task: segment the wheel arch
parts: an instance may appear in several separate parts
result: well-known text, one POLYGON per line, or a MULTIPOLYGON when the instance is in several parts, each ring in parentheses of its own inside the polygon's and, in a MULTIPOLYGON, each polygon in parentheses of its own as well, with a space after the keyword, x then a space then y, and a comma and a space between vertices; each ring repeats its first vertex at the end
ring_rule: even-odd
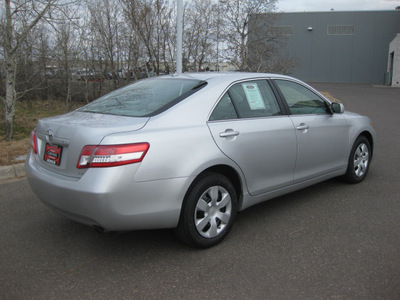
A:
POLYGON ((238 210, 240 210, 242 206, 243 198, 243 183, 241 178, 238 172, 232 167, 228 165, 215 165, 210 167, 209 167, 198 174, 190 185, 186 193, 185 197, 186 199, 186 196, 198 180, 207 173, 211 173, 209 172, 220 174, 228 178, 231 182, 236 191, 238 203, 237 204, 238 210))
MULTIPOLYGON (((178 225, 175 229, 175 234, 184 242, 189 245, 204 248, 209 248, 219 243, 224 239, 231 229, 242 201, 241 182, 240 176, 234 168, 227 165, 215 165, 205 169, 194 178, 186 192, 185 197, 183 201, 178 225), (236 192, 237 196, 237 202, 235 203, 228 200, 232 207, 232 211, 227 212, 226 217, 218 220, 219 216, 214 213, 210 213, 210 219, 206 219, 206 215, 201 215, 202 209, 198 210, 197 205, 200 198, 210 187, 214 187, 219 184, 224 185, 231 194, 236 192), (205 233, 209 231, 210 227, 214 227, 214 231, 210 233, 211 237, 205 233), (220 224, 224 224, 220 232, 216 232, 220 224), (204 220, 208 223, 199 226, 204 220), (196 222, 201 219, 200 223, 196 222)), ((216 205, 211 205, 213 208, 218 210, 216 205)), ((217 198, 221 197, 218 194, 217 198)))
POLYGON ((362 182, 368 173, 370 162, 373 156, 373 152, 374 138, 372 133, 366 130, 356 136, 356 138, 352 146, 349 157, 348 162, 346 173, 340 178, 348 183, 355 184, 362 182), (359 146, 368 142, 368 150, 365 150, 359 146))

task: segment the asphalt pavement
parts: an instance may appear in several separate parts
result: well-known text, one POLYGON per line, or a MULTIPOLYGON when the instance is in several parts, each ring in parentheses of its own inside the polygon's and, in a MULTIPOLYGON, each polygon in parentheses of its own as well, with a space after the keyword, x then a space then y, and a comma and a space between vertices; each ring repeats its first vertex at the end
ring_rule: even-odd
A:
POLYGON ((335 84, 313 84, 317 89, 328 92, 344 102, 346 109, 370 116, 377 131, 376 152, 366 181, 356 185, 350 185, 337 180, 330 180, 297 192, 257 205, 239 214, 236 223, 226 240, 215 248, 199 250, 188 247, 177 240, 171 230, 138 231, 113 234, 99 234, 90 228, 61 217, 43 205, 32 192, 25 179, 0 181, 0 299, 381 299, 400 299, 400 132, 400 89, 367 85, 335 84))

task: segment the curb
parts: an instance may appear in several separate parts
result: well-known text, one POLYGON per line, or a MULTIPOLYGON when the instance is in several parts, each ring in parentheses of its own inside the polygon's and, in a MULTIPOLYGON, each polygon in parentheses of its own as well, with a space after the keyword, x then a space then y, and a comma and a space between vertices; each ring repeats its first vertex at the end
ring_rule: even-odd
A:
POLYGON ((7 179, 9 179, 17 177, 22 177, 26 176, 25 167, 24 168, 24 163, 18 163, 20 164, 16 164, 7 166, 0 166, 0 180, 7 179))

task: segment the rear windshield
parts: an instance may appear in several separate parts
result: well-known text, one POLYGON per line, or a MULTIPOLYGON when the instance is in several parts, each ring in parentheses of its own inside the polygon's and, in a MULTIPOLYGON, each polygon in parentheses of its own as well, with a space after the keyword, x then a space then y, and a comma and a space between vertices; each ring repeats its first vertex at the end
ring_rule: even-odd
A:
POLYGON ((78 111, 137 117, 143 117, 155 115, 167 109, 195 92, 202 87, 206 85, 205 81, 189 79, 173 78, 152 78, 139 81, 105 95, 83 107, 78 111))

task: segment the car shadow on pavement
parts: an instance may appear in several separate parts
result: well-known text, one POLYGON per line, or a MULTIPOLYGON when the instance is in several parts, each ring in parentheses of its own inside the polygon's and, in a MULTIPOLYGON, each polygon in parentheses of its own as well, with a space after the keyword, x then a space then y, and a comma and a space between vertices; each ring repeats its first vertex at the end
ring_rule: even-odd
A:
MULTIPOLYGON (((99 232, 88 226, 80 224, 49 211, 47 220, 42 219, 37 228, 31 228, 39 233, 47 246, 52 243, 54 247, 73 249, 73 251, 81 252, 82 248, 93 251, 98 255, 109 253, 127 255, 132 252, 137 254, 146 253, 155 249, 167 251, 194 251, 199 250, 186 245, 176 238, 173 229, 155 230, 148 230, 117 232, 99 232)), ((340 194, 352 186, 338 180, 333 179, 287 195, 258 204, 239 213, 232 231, 222 245, 226 245, 241 239, 246 240, 249 235, 259 234, 259 228, 279 226, 280 221, 287 220, 283 223, 289 224, 298 218, 307 218, 307 214, 311 214, 314 218, 317 214, 325 215, 326 205, 333 205, 336 199, 340 199, 340 194)), ((296 226, 292 229, 296 231, 296 226)))

